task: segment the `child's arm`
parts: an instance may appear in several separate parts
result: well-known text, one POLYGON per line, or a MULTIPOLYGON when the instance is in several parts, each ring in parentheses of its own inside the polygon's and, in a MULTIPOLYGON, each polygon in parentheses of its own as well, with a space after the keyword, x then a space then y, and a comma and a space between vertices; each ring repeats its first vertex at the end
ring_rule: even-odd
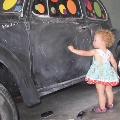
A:
POLYGON ((113 54, 111 52, 110 61, 110 62, 117 73, 117 63, 115 59, 114 58, 113 54))
POLYGON ((71 46, 68 46, 68 49, 72 52, 78 55, 85 56, 93 56, 95 54, 95 50, 94 49, 92 50, 87 51, 83 50, 78 50, 73 48, 75 47, 71 46))

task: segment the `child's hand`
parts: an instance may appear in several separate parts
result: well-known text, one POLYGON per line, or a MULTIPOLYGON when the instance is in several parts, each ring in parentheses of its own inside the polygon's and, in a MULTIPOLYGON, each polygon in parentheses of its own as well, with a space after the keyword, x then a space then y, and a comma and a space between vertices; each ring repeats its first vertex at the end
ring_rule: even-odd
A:
POLYGON ((68 45, 68 49, 71 51, 74 50, 74 47, 70 45, 69 47, 68 45))

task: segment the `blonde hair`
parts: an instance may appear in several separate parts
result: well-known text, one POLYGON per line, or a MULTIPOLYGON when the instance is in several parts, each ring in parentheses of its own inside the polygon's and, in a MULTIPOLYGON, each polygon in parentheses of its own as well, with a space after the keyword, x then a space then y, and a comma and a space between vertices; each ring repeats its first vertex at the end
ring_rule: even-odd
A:
POLYGON ((115 40, 114 36, 110 30, 102 29, 98 30, 94 33, 97 34, 101 35, 103 41, 105 42, 106 46, 107 47, 108 47, 112 46, 115 40))

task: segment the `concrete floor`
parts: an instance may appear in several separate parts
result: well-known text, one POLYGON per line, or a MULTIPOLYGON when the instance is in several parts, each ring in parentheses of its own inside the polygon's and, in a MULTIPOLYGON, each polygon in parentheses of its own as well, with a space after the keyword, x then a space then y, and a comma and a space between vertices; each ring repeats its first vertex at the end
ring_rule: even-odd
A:
POLYGON ((86 113, 82 119, 83 120, 120 120, 120 91, 116 93, 115 92, 114 99, 114 109, 108 109, 106 113, 102 114, 96 114, 92 112, 91 113, 92 109, 91 108, 86 110, 85 109, 85 113, 86 113))
MULTIPOLYGON (((27 108, 23 102, 17 104, 18 109, 20 118, 20 120, 77 120, 77 116, 80 111, 86 110, 93 107, 94 106, 98 104, 97 97, 97 95, 96 90, 94 85, 89 85, 85 82, 82 82, 78 84, 65 89, 59 91, 48 95, 41 98, 41 104, 33 108, 27 108), (41 114, 48 111, 53 111, 53 115, 49 116, 45 118, 41 117, 41 114)), ((119 90, 119 87, 113 87, 114 94, 115 92, 116 94, 119 90)), ((86 120, 93 120, 86 117, 86 119, 83 115, 83 119, 86 120)), ((96 120, 95 118, 94 120, 96 120)), ((89 115, 89 112, 88 113, 89 115)))

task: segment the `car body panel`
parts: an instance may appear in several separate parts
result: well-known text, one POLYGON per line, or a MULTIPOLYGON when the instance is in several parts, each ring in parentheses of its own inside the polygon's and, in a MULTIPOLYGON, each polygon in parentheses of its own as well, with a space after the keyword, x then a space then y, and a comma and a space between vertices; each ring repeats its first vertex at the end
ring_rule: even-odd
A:
MULTIPOLYGON (((98 0, 36 0, 12 0, 10 5, 7 0, 1 0, 0 13, 0 60, 11 72, 16 78, 16 83, 17 83, 24 101, 28 106, 30 106, 40 102, 39 97, 78 83, 82 81, 90 66, 91 65, 92 57, 82 57, 74 54, 70 52, 67 48, 68 45, 73 45, 75 48, 80 49, 88 50, 93 48, 92 44, 95 31, 99 29, 108 29, 117 35, 117 30, 113 30, 109 15, 106 10, 103 4, 98 0), (69 6, 72 5, 73 9, 69 6)), ((115 55, 114 49, 118 42, 118 35, 115 42, 114 47, 111 48, 115 55)))

